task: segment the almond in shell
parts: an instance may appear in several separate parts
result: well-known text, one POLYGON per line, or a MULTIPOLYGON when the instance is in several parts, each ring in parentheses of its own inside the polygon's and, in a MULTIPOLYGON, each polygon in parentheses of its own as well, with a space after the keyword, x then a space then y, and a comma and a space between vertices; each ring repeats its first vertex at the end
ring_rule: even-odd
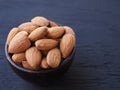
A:
POLYGON ((58 41, 51 39, 39 39, 41 40, 37 40, 35 43, 35 46, 40 50, 49 50, 54 48, 58 45, 58 41))
POLYGON ((32 48, 27 49, 25 53, 26 59, 29 64, 32 68, 36 70, 37 69, 39 68, 41 62, 42 56, 40 51, 35 47, 30 47, 32 48))
POLYGON ((60 48, 63 58, 67 58, 65 57, 69 56, 73 49, 75 45, 75 36, 71 34, 65 34, 62 39, 60 43, 60 48))
POLYGON ((23 52, 30 47, 31 44, 28 38, 28 33, 24 31, 22 31, 18 33, 14 36, 9 45, 8 50, 9 53, 19 53, 23 52))
POLYGON ((61 54, 59 49, 57 48, 55 48, 51 50, 48 52, 47 58, 47 62, 48 64, 51 68, 55 68, 59 66, 61 62, 61 54))

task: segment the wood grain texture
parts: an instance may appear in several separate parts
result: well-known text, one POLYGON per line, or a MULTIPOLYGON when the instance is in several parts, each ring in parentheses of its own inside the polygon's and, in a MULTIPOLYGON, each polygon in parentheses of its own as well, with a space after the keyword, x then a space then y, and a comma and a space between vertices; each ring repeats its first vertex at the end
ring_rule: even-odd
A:
POLYGON ((39 89, 50 90, 57 89, 59 90, 64 89, 71 90, 75 89, 76 90, 120 90, 120 1, 118 0, 63 0, 11 0, 0 0, 0 90, 24 90, 22 89, 29 90, 41 90, 39 89), (4 46, 8 32, 12 27, 16 27, 22 23, 28 21, 35 16, 39 16, 38 15, 44 16, 47 18, 63 25, 67 25, 73 28, 75 31, 77 39, 76 51, 75 60, 70 69, 64 76, 53 85, 48 87, 40 87, 27 82, 26 82, 17 76, 11 69, 6 60, 6 58, 4 52, 4 46))

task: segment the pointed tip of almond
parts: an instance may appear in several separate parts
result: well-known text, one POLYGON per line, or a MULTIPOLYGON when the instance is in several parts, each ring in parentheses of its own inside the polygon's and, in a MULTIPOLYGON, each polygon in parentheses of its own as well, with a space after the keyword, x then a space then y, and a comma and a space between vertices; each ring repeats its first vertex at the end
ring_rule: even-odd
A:
POLYGON ((19 29, 15 27, 13 28, 12 28, 8 35, 7 39, 7 43, 9 46, 9 44, 12 39, 19 31, 19 29))

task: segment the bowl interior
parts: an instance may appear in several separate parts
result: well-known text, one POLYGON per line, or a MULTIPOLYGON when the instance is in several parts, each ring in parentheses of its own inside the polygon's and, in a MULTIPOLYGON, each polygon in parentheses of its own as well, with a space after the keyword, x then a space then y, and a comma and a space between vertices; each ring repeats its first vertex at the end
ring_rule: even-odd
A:
POLYGON ((54 69, 50 69, 42 70, 44 69, 38 70, 36 71, 27 69, 20 66, 16 64, 12 61, 11 56, 8 52, 8 46, 6 42, 5 47, 5 52, 8 62, 14 67, 22 71, 30 73, 46 73, 58 70, 59 69, 66 65, 68 62, 73 62, 71 60, 74 55, 75 51, 75 47, 73 50, 71 54, 65 59, 64 58, 64 62, 63 60, 62 62, 59 67, 58 67, 54 69))

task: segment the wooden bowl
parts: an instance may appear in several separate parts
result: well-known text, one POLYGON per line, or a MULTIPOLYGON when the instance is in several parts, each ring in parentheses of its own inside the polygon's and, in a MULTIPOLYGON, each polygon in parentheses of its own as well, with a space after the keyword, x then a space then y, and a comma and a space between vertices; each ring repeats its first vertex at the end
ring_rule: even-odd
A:
POLYGON ((74 58, 75 52, 75 47, 72 52, 61 64, 58 68, 45 70, 41 70, 35 71, 26 69, 14 63, 12 59, 11 60, 11 56, 8 52, 8 47, 6 42, 5 47, 5 55, 6 53, 7 60, 15 73, 21 77, 25 80, 35 83, 39 83, 41 85, 47 85, 51 83, 51 82, 55 82, 53 81, 58 78, 62 75, 68 70, 71 65, 72 62, 74 58))

